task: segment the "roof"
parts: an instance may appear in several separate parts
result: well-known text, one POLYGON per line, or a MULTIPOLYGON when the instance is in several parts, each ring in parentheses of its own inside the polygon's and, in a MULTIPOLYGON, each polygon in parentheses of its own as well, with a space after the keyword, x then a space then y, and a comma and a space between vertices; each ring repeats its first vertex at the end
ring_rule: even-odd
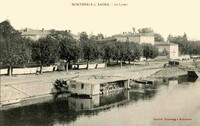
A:
POLYGON ((155 46, 166 46, 173 45, 177 45, 179 44, 168 42, 163 41, 159 42, 155 42, 155 46))
POLYGON ((26 29, 22 29, 18 31, 21 32, 22 37, 23 36, 38 36, 39 38, 44 37, 46 37, 49 33, 50 35, 50 30, 46 30, 42 29, 41 30, 28 28, 24 28, 26 29))
MULTIPOLYGON (((22 36, 28 37, 32 37, 37 36, 37 38, 41 38, 45 37, 52 32, 50 31, 52 30, 48 30, 40 29, 42 30, 28 28, 24 28, 26 29, 22 29, 18 31, 20 32, 22 36)), ((79 39, 78 35, 74 34, 70 32, 71 35, 74 39, 79 40, 79 39)))
POLYGON ((113 35, 113 37, 132 37, 143 36, 147 36, 154 37, 154 34, 152 33, 144 33, 146 34, 142 33, 132 33, 128 32, 130 33, 126 33, 113 35))
POLYGON ((97 40, 99 42, 107 42, 116 41, 116 38, 106 38, 97 40))
POLYGON ((74 81, 86 84, 92 84, 96 85, 105 83, 109 82, 122 81, 127 80, 129 79, 124 77, 118 76, 93 76, 95 75, 88 77, 81 77, 73 79, 70 81, 74 81))

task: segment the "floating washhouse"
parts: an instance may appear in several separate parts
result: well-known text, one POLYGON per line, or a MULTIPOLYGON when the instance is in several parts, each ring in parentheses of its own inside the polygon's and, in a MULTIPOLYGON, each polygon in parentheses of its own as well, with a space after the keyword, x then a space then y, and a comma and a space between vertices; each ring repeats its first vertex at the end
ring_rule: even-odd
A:
POLYGON ((113 91, 124 89, 128 89, 130 84, 130 80, 127 78, 119 76, 92 76, 90 77, 81 77, 73 79, 69 81, 69 86, 68 90, 73 94, 82 95, 86 95, 91 96, 101 94, 106 94, 113 91))
POLYGON ((73 96, 69 96, 68 99, 68 104, 69 108, 76 111, 80 111, 97 110, 106 109, 119 104, 125 102, 129 101, 129 90, 123 91, 125 90, 121 90, 116 93, 111 94, 107 95, 96 95, 89 97, 73 96))

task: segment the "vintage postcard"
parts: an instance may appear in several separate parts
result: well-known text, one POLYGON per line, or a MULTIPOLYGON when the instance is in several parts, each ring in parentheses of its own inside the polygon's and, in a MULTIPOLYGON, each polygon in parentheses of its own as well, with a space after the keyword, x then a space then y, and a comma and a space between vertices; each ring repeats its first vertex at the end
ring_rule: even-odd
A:
POLYGON ((0 126, 116 126, 200 126, 200 82, 199 78, 200 74, 200 33, 199 0, 0 0, 0 126))

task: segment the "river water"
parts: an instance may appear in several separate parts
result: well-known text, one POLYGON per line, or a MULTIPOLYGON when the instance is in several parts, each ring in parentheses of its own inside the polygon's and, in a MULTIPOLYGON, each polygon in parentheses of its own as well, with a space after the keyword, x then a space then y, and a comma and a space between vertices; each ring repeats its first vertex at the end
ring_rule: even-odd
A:
POLYGON ((66 97, 63 94, 53 97, 50 101, 43 103, 1 111, 0 114, 0 122, 1 126, 200 126, 200 80, 191 80, 184 76, 179 77, 169 78, 156 79, 154 85, 149 85, 145 86, 141 84, 134 86, 134 89, 128 90, 124 90, 116 92, 102 96, 93 96, 92 98, 82 97, 76 97, 74 96, 66 97))

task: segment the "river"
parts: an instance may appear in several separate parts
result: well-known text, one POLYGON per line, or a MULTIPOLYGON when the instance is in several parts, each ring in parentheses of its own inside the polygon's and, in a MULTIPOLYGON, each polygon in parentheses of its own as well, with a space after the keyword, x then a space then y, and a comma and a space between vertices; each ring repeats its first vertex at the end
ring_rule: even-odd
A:
POLYGON ((57 96, 52 97, 48 102, 21 107, 0 111, 0 122, 1 126, 200 126, 200 83, 199 79, 195 81, 182 76, 179 77, 169 78, 156 79, 154 86, 144 86, 141 84, 136 86, 132 89, 128 90, 124 90, 116 92, 102 96, 93 96, 92 98, 84 97, 80 97, 74 96, 66 97, 62 94, 57 96))

